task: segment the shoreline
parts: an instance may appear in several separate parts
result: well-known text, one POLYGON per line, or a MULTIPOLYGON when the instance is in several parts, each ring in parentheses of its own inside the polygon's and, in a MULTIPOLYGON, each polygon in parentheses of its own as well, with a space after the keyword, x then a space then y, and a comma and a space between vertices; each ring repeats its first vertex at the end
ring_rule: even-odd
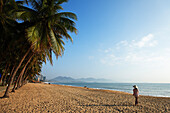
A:
MULTIPOLYGON (((104 89, 100 88, 102 89, 98 88, 89 88, 87 89, 93 90, 106 91, 113 92, 114 93, 118 92, 116 93, 121 93, 125 94, 132 95, 132 93, 130 93, 122 91, 114 90, 110 89, 106 89, 102 88, 104 89)), ((144 95, 140 95, 138 96, 148 97, 161 98, 166 98, 170 99, 170 96, 158 96, 144 95)), ((65 86, 77 88, 85 88, 80 86, 67 85, 59 84, 55 84, 51 83, 50 85, 60 85, 58 86, 62 85, 60 86, 65 86)))

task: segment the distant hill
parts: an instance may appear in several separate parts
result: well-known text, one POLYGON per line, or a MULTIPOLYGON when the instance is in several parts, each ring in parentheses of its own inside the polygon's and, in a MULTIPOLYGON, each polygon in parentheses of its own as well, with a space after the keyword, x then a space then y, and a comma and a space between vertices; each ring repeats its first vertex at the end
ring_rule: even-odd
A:
POLYGON ((56 77, 48 81, 59 82, 75 82, 75 79, 74 79, 70 77, 67 77, 60 76, 56 77))
POLYGON ((67 82, 65 83, 72 82, 98 82, 102 83, 100 82, 104 83, 105 81, 105 83, 109 82, 113 82, 110 80, 102 78, 98 79, 94 78, 83 78, 75 79, 71 77, 59 76, 57 77, 56 77, 48 81, 55 82, 67 82))
POLYGON ((76 80, 87 82, 101 82, 99 83, 103 82, 107 82, 111 81, 103 78, 99 79, 93 78, 81 78, 76 80))

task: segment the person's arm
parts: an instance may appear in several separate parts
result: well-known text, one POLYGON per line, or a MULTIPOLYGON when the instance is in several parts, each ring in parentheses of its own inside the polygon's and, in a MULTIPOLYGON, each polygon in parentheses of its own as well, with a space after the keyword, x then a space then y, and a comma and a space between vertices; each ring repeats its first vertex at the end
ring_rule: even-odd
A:
POLYGON ((139 97, 139 90, 137 88, 137 94, 139 97))

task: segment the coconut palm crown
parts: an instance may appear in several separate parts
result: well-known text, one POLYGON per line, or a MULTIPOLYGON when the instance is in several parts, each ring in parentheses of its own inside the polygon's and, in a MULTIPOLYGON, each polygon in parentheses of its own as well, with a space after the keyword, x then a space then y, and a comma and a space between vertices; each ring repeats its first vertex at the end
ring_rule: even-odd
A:
POLYGON ((67 0, 32 0, 28 1, 32 4, 32 8, 33 9, 29 10, 24 7, 21 7, 20 16, 19 16, 24 22, 20 24, 24 24, 26 23, 28 27, 25 29, 27 34, 26 36, 28 39, 32 44, 33 49, 37 51, 42 51, 51 53, 50 51, 52 50, 55 54, 57 57, 62 55, 64 51, 64 49, 63 45, 65 45, 63 39, 70 40, 71 42, 73 41, 71 36, 67 33, 70 32, 72 32, 77 33, 77 29, 75 27, 75 22, 72 20, 77 20, 77 18, 75 14, 70 12, 59 12, 59 11, 64 9, 60 6, 62 2, 67 2, 67 0), (25 15, 31 15, 27 17, 29 18, 25 18, 25 15))

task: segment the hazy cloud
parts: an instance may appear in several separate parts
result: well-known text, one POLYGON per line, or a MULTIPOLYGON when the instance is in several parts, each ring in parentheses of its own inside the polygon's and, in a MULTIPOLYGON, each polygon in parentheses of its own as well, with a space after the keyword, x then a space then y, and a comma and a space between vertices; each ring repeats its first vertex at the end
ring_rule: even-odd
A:
POLYGON ((129 41, 129 42, 125 40, 123 41, 121 41, 115 45, 118 46, 115 48, 120 49, 121 47, 125 47, 138 48, 149 47, 153 47, 157 45, 158 44, 157 40, 154 39, 154 35, 153 34, 149 34, 146 36, 142 37, 139 41, 135 40, 129 41))
POLYGON ((116 47, 110 48, 107 49, 103 51, 103 56, 100 61, 101 61, 101 63, 113 66, 113 65, 125 63, 137 64, 150 63, 159 63, 170 62, 170 51, 169 53, 170 49, 166 48, 161 51, 153 51, 149 49, 152 48, 156 48, 156 47, 158 44, 158 42, 155 38, 153 34, 148 34, 148 35, 141 38, 137 41, 135 40, 129 41, 125 40, 121 41, 116 44, 116 47))
POLYGON ((89 61, 90 60, 93 60, 94 58, 94 56, 88 56, 89 61))
POLYGON ((157 45, 157 41, 155 40, 154 39, 154 35, 152 34, 148 34, 148 35, 144 37, 139 41, 138 42, 134 41, 133 41, 132 45, 142 48, 143 47, 152 47, 157 45))

